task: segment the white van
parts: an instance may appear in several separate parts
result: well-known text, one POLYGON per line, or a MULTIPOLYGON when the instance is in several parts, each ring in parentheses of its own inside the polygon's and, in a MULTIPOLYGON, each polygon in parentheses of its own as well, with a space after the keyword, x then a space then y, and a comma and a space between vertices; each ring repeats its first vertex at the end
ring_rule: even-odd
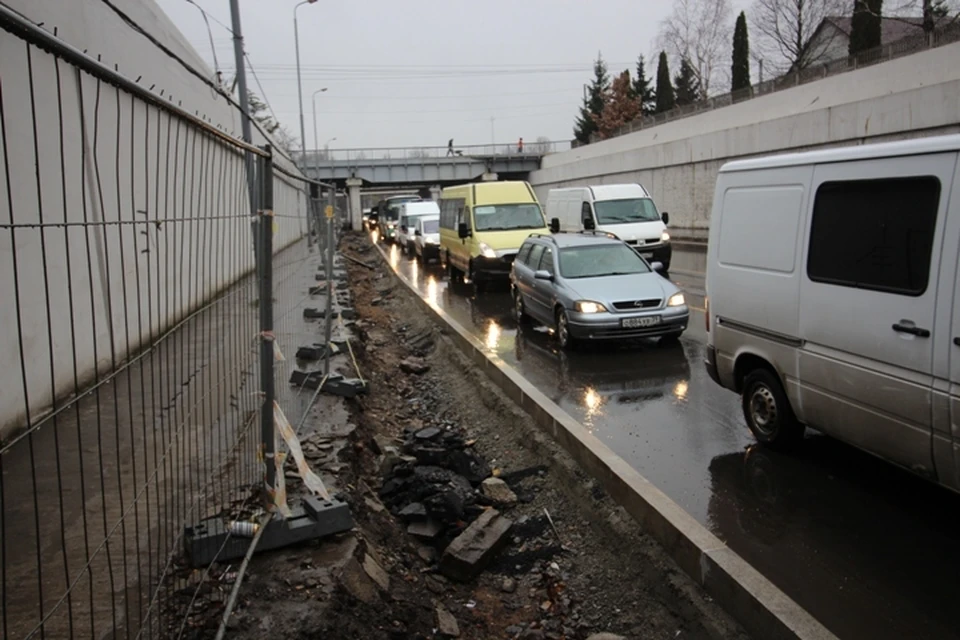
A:
POLYGON ((634 248, 650 261, 660 261, 664 266, 664 271, 669 270, 672 254, 670 237, 665 228, 669 220, 669 214, 659 212, 652 198, 641 184, 625 184, 551 189, 548 193, 547 216, 560 231, 577 232, 584 230, 598 230, 613 234, 634 248))
POLYGON ((807 425, 902 466, 955 491, 960 491, 960 262, 960 134, 731 162, 721 169, 715 191, 708 250, 707 289, 707 368, 714 381, 741 394, 745 421, 760 442, 780 448, 799 442, 807 425))
POLYGON ((434 201, 403 202, 399 207, 397 232, 395 240, 401 251, 410 256, 414 256, 414 229, 416 220, 419 216, 430 215, 439 216, 440 210, 439 205, 434 201))

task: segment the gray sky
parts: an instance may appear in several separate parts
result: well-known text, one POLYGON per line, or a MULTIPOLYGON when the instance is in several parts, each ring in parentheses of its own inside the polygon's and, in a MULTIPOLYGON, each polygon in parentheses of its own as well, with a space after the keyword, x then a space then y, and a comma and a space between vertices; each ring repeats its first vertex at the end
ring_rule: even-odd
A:
MULTIPOLYGON (((353 0, 346 2, 321 1, 298 9, 307 145, 313 147, 311 93, 325 86, 330 90, 317 95, 318 145, 334 137, 331 148, 415 146, 444 146, 452 136, 458 145, 488 144, 495 130, 496 142, 533 141, 539 136, 567 140, 572 137, 572 127, 593 60, 601 50, 613 73, 632 68, 640 52, 650 57, 658 25, 672 8, 669 0, 416 0, 397 2, 382 0, 353 0)), ((299 138, 293 21, 294 0, 240 0, 247 51, 269 101, 281 122, 299 138)), ((213 66, 209 37, 200 11, 185 0, 156 0, 201 55, 213 66)), ((233 76, 231 33, 212 19, 230 25, 229 0, 193 0, 211 16, 211 29, 220 69, 233 76)), ((261 93, 253 76, 247 77, 252 90, 261 93)), ((647 72, 655 75, 654 61, 647 72)))

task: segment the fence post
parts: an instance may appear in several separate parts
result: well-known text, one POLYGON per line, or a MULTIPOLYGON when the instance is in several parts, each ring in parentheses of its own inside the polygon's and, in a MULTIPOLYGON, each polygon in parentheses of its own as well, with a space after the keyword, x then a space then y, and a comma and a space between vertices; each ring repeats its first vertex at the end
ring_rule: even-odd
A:
POLYGON ((264 498, 268 511, 273 509, 275 496, 276 468, 275 464, 274 405, 275 398, 273 312, 273 271, 272 267, 273 227, 273 169, 272 150, 267 146, 268 157, 258 157, 258 172, 260 207, 257 213, 259 225, 259 245, 257 254, 260 262, 259 269, 260 369, 262 401, 260 417, 261 421, 261 446, 264 465, 264 498))
POLYGON ((334 293, 333 280, 334 227, 334 222, 336 198, 336 189, 332 186, 328 191, 328 203, 325 210, 326 232, 326 244, 325 267, 327 285, 325 323, 325 349, 324 372, 325 376, 329 374, 330 350, 332 319, 332 301, 334 293))

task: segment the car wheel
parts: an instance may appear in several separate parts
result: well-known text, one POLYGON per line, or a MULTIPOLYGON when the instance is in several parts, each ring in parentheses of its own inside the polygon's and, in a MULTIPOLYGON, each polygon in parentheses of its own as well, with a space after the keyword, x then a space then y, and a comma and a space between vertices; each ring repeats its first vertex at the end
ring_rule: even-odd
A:
POLYGON ((556 334, 558 342, 561 348, 571 350, 575 348, 575 340, 570 334, 569 323, 567 315, 564 309, 558 309, 556 316, 556 334))
POLYGON ((805 427, 796 419, 779 379, 770 370, 760 368, 752 371, 745 377, 742 394, 742 407, 745 419, 749 428, 759 442, 776 450, 787 450, 797 445, 802 439, 805 427))
POLYGON ((529 324, 530 318, 526 313, 524 304, 519 290, 514 290, 514 304, 515 318, 518 324, 529 324))

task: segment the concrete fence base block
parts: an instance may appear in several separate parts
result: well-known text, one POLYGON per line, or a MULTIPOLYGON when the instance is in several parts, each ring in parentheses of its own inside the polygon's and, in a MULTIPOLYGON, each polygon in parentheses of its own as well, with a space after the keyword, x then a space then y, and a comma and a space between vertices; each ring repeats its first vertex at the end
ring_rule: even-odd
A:
MULTIPOLYGON (((645 532, 654 537, 686 573, 755 637, 767 640, 837 640, 836 636, 628 464, 509 365, 486 356, 484 345, 444 311, 431 305, 419 295, 407 278, 391 269, 391 273, 408 288, 427 314, 435 319, 463 352, 510 398, 526 411, 541 428, 552 436, 584 470, 598 480, 606 492, 640 524, 645 532)), ((382 260, 388 264, 387 257, 378 246, 382 260)))

